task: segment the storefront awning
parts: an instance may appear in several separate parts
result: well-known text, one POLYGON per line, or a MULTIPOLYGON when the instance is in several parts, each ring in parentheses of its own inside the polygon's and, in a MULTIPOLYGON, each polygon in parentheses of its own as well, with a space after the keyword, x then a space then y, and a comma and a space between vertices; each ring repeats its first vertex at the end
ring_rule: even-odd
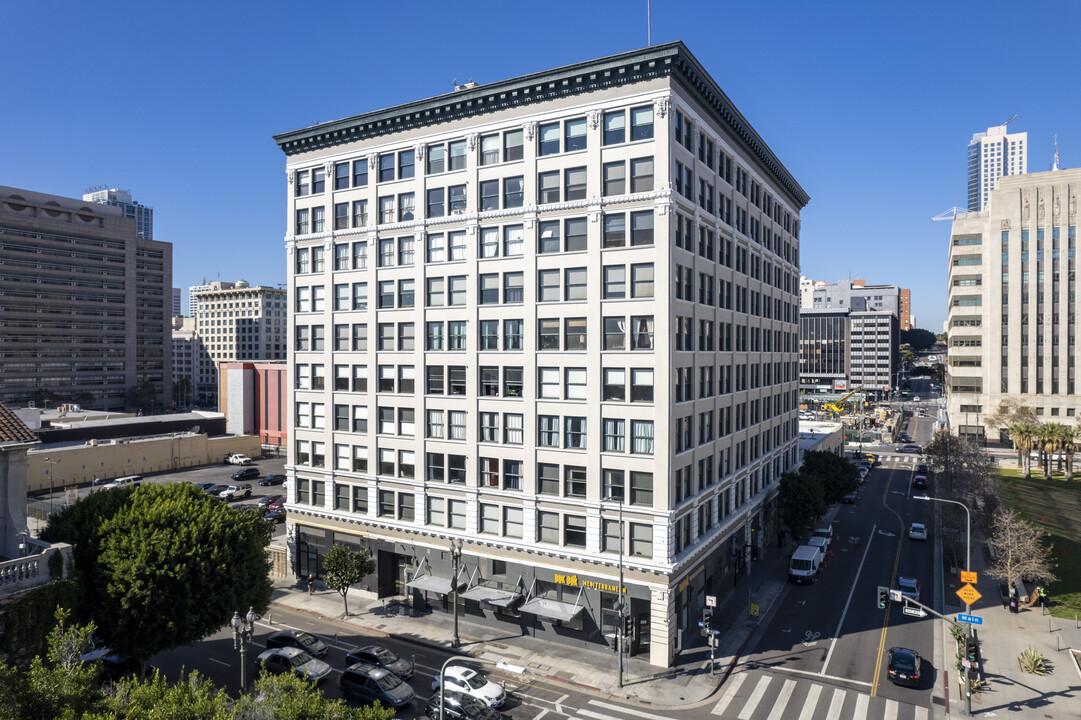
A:
POLYGON ((415 576, 413 579, 406 582, 406 586, 416 590, 433 592, 440 594, 447 594, 453 592, 452 584, 450 579, 428 574, 415 576))
POLYGON ((570 603, 542 598, 533 598, 522 605, 519 611, 554 620, 565 622, 573 619, 585 608, 575 603, 570 603))
POLYGON ((479 585, 477 585, 461 593, 461 597, 467 599, 481 602, 485 602, 491 605, 505 608, 509 607, 522 598, 520 591, 503 589, 479 585))

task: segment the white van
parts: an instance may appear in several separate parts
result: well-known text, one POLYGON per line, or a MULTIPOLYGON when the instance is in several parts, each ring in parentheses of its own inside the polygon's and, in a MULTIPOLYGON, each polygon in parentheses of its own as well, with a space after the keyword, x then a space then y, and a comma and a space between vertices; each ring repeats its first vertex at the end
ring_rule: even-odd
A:
POLYGON ((117 488, 132 487, 140 485, 142 481, 142 476, 134 475, 115 479, 111 482, 103 486, 107 489, 112 488, 117 488))
POLYGON ((821 537, 826 539, 826 544, 827 550, 834 537, 834 527, 832 522, 816 527, 811 535, 814 537, 821 537))
POLYGON ((790 559, 789 570, 789 580, 798 583, 815 583, 824 558, 824 554, 821 548, 809 545, 801 545, 795 551, 790 559))

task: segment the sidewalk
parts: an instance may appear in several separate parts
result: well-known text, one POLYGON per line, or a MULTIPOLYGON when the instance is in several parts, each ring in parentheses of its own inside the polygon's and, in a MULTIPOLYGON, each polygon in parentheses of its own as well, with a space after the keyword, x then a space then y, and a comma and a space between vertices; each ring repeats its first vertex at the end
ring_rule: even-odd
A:
MULTIPOLYGON (((787 547, 765 548, 749 576, 743 577, 715 613, 721 632, 719 646, 715 652, 715 675, 709 673, 709 650, 703 638, 698 646, 684 649, 677 657, 675 668, 659 668, 638 657, 624 657, 624 687, 617 687, 618 659, 613 651, 583 649, 530 637, 513 636, 459 617, 460 653, 524 667, 540 678, 659 710, 691 706, 708 701, 741 654, 760 622, 766 619, 786 584, 787 547), (749 617, 748 595, 761 607, 758 621, 749 617)), ((286 608, 308 613, 337 623, 341 628, 336 638, 343 644, 364 642, 347 636, 358 634, 391 636, 427 647, 450 652, 453 630, 452 617, 439 613, 410 618, 408 606, 376 599, 373 593, 354 590, 349 593, 350 616, 344 617, 341 595, 332 590, 322 588, 309 597, 305 584, 288 579, 277 580, 265 621, 277 622, 275 610, 286 608)))
MULTIPOLYGON (((1004 716, 1008 714, 1029 712, 1031 717, 1078 720, 1081 716, 1081 672, 1071 655, 1073 651, 1081 652, 1081 630, 1073 620, 1044 615, 1042 609, 1023 607, 1019 613, 1011 613, 1003 607, 997 581, 984 574, 984 555, 974 548, 972 569, 979 573, 978 591, 983 596, 971 607, 971 614, 983 617, 983 624, 975 627, 981 644, 982 674, 987 683, 987 689, 972 696, 973 714, 982 716, 986 713, 1004 716), (1028 674, 1021 670, 1017 657, 1026 647, 1034 647, 1044 655, 1050 672, 1043 676, 1028 674)), ((945 641, 947 665, 941 669, 950 671, 951 711, 956 717, 963 714, 964 701, 960 693, 963 683, 956 673, 953 641, 947 632, 945 641)), ((952 617, 966 608, 955 592, 961 587, 958 575, 949 573, 947 568, 944 613, 952 617)))

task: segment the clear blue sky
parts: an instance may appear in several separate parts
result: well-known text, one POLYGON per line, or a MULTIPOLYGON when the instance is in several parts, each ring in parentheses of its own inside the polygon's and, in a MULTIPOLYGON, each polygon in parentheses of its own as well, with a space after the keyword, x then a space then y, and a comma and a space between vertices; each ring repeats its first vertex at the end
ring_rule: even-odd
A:
MULTIPOLYGON (((284 281, 285 159, 270 135, 446 92, 454 79, 484 83, 646 46, 646 0, 515 2, 317 2, 83 2, 0 0, 0 184, 74 197, 95 184, 124 188, 155 211, 155 238, 174 243, 174 285, 186 289, 206 278, 276 285, 284 281)), ((652 0, 652 41, 683 40, 812 197, 803 214, 802 274, 830 282, 853 277, 910 288, 918 325, 939 332, 946 313, 945 262, 949 222, 930 222, 931 217, 966 200, 966 146, 972 134, 1019 114, 1009 129, 1029 132, 1029 172, 1049 169, 1057 132, 1063 167, 1081 167, 1081 105, 1075 33, 1081 25, 1081 3, 1070 0, 1042 2, 724 2, 652 0)))

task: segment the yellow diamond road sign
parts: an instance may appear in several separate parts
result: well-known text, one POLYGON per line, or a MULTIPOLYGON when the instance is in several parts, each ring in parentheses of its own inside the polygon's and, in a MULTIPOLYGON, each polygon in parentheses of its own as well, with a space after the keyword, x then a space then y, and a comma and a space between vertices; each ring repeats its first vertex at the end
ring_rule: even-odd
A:
POLYGON ((983 596, 970 584, 965 584, 956 594, 968 605, 972 605, 983 596))

